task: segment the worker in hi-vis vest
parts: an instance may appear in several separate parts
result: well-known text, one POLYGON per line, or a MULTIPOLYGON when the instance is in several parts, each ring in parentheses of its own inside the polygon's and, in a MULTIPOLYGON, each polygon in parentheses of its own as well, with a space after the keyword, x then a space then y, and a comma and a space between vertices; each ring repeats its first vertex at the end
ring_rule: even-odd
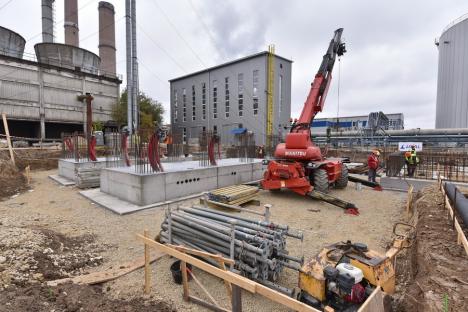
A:
POLYGON ((413 144, 411 147, 411 151, 409 151, 405 152, 405 160, 407 167, 408 177, 414 177, 414 175, 416 168, 419 163, 419 159, 417 156, 416 152, 416 148, 413 144))

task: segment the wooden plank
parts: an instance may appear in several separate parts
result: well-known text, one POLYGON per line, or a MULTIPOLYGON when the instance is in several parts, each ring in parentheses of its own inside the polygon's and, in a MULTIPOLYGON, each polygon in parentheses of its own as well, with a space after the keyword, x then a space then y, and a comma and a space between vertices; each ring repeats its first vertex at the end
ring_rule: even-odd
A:
POLYGON ((183 246, 168 244, 164 244, 177 250, 185 253, 192 254, 198 256, 209 258, 213 259, 217 261, 222 261, 223 263, 234 264, 235 264, 235 261, 231 259, 222 257, 221 255, 216 255, 209 253, 197 250, 183 246))
POLYGON ((256 292, 261 295, 275 302, 279 303, 288 307, 295 311, 306 312, 320 312, 320 311, 308 305, 290 297, 282 293, 278 292, 263 285, 256 283, 256 292))
MULTIPOLYGON (((91 273, 83 275, 70 278, 65 278, 57 280, 47 282, 47 286, 56 286, 62 284, 68 283, 72 283, 82 285, 86 284, 90 285, 102 283, 113 280, 141 268, 145 265, 145 260, 143 257, 123 265, 118 266, 118 269, 112 269, 104 271, 91 273)), ((158 255, 152 257, 150 261, 151 263, 161 258, 166 254, 160 253, 156 254, 158 255)))
POLYGON ((7 141, 8 149, 10 154, 10 158, 13 164, 16 165, 13 151, 9 129, 5 113, 2 113, 2 115, 3 123, 7 141))
POLYGON ((213 311, 218 312, 231 312, 231 311, 226 309, 217 307, 197 297, 190 295, 192 296, 189 296, 190 301, 191 301, 204 307, 213 311))
MULTIPOLYGON (((145 293, 149 294, 148 293, 150 292, 151 284, 151 276, 150 257, 150 250, 148 245, 147 247, 146 243, 144 247, 145 267, 145 293)), ((144 232, 144 236, 149 239, 149 235, 148 230, 145 229, 144 232)))
POLYGON ((463 246, 467 255, 468 255, 468 241, 457 219, 455 219, 455 227, 458 233, 458 238, 460 242, 463 246))
POLYGON ((410 186, 407 193, 407 199, 406 212, 407 220, 409 220, 410 216, 411 213, 412 215, 412 206, 413 192, 414 188, 413 185, 410 185, 410 186))
POLYGON ((183 297, 185 301, 189 301, 189 290, 187 273, 187 269, 186 262, 182 261, 181 260, 181 265, 180 267, 182 275, 183 289, 183 297))
POLYGON ((181 252, 172 248, 159 243, 147 238, 140 234, 136 234, 137 238, 144 243, 149 245, 150 247, 155 248, 162 252, 166 253, 169 255, 191 264, 211 274, 221 278, 228 281, 233 284, 235 284, 252 293, 254 293, 256 289, 256 283, 255 282, 229 271, 224 271, 209 264, 203 261, 181 252))
POLYGON ((382 291, 381 291, 380 287, 377 287, 358 310, 358 312, 384 312, 383 295, 382 291))

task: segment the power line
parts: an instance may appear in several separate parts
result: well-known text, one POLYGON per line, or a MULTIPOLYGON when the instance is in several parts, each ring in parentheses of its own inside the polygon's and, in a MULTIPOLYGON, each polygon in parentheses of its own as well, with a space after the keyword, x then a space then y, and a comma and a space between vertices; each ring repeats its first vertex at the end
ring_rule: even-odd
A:
POLYGON ((10 0, 8 1, 4 4, 1 6, 0 7, 0 11, 11 3, 13 0, 10 0))
POLYGON ((165 18, 166 20, 171 26, 174 30, 178 36, 192 52, 201 64, 205 67, 207 67, 200 57, 185 39, 178 30, 174 23, 171 21, 163 9, 157 4, 156 0, 154 0, 153 3, 161 12, 165 18))
POLYGON ((148 39, 157 47, 169 58, 174 62, 174 64, 178 66, 183 72, 188 73, 188 72, 180 63, 176 61, 174 57, 169 53, 160 45, 145 31, 141 25, 137 23, 137 26, 148 39))

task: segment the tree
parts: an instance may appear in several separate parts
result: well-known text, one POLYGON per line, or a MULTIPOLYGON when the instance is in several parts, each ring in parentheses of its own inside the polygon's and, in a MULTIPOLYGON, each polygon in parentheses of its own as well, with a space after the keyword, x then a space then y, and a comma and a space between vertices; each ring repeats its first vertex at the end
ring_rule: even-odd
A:
MULTIPOLYGON (((155 100, 148 96, 144 93, 140 91, 138 99, 140 115, 140 128, 145 129, 151 129, 156 125, 154 124, 162 125, 163 119, 164 109, 161 103, 155 100)), ((112 112, 112 117, 119 125, 123 125, 127 124, 127 112, 128 94, 126 88, 122 93, 117 104, 113 107, 112 112)))

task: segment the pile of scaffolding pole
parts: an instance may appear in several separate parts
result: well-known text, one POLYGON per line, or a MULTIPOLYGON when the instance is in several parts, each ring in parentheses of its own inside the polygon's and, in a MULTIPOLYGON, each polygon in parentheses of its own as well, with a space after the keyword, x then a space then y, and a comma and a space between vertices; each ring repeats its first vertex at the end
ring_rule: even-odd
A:
MULTIPOLYGON (((290 230, 289 226, 262 220, 254 220, 240 216, 200 207, 180 207, 175 210, 167 211, 165 219, 161 226, 160 242, 186 246, 198 250, 220 255, 235 260, 235 265, 231 266, 231 270, 290 296, 294 293, 293 289, 285 288, 275 283, 283 269, 287 268, 299 271, 303 262, 303 257, 295 257, 290 255, 286 248, 286 238, 290 237, 302 240, 304 235, 300 232, 290 230)), ((212 265, 219 266, 215 261, 211 261, 212 265)))

